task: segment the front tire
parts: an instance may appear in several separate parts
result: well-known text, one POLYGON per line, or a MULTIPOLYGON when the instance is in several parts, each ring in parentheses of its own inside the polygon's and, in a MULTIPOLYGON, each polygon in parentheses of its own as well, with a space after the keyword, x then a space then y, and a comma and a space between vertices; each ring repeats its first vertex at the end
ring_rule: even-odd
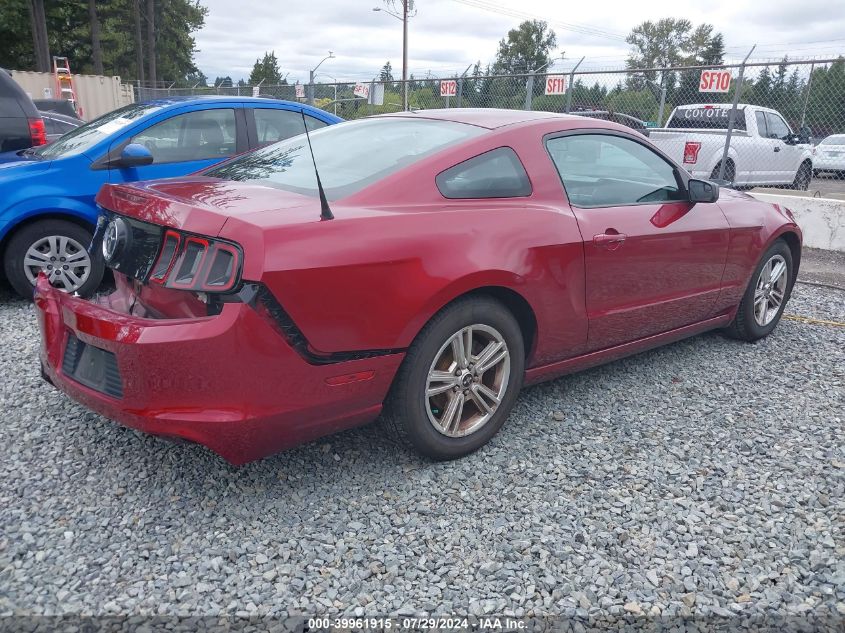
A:
POLYGON ((525 357, 523 337, 518 323, 510 311, 497 301, 486 297, 467 297, 445 307, 424 327, 410 348, 396 377, 387 402, 384 419, 389 430, 401 441, 423 455, 436 460, 455 459, 473 452, 488 442, 504 424, 522 386, 525 357))
POLYGON ((794 281, 792 253, 788 245, 783 240, 778 240, 766 251, 755 269, 732 324, 727 329, 727 333, 734 338, 750 342, 763 338, 772 332, 777 325, 790 296, 794 281))
POLYGON ((38 273, 43 270, 53 285, 60 289, 87 297, 96 290, 103 278, 104 268, 102 258, 88 255, 87 248, 93 238, 90 231, 69 221, 51 219, 35 222, 20 229, 10 240, 4 253, 4 266, 7 279, 17 293, 24 298, 31 298, 38 273))

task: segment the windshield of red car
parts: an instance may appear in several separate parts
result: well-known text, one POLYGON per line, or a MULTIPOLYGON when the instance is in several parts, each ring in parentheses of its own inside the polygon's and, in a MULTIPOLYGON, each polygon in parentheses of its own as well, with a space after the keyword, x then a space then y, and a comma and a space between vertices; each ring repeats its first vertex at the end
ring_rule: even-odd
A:
MULTIPOLYGON (((311 143, 323 186, 329 199, 334 200, 351 195, 379 180, 444 148, 484 133, 484 129, 476 126, 448 121, 398 117, 366 119, 342 123, 310 132, 311 143)), ((234 159, 203 173, 208 176, 237 181, 250 181, 306 195, 317 195, 316 178, 305 135, 299 135, 234 159)))

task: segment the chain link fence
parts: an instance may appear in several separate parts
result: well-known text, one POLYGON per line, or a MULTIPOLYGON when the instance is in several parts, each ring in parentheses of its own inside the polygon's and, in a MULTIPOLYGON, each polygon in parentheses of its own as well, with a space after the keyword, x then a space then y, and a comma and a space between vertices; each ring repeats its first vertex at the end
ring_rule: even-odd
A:
POLYGON ((810 189, 822 195, 836 194, 845 198, 845 58, 829 59, 641 69, 577 70, 564 74, 474 75, 409 80, 278 85, 185 88, 136 86, 136 99, 143 100, 170 95, 253 95, 307 102, 348 119, 402 110, 405 89, 409 110, 458 107, 523 109, 569 113, 615 121, 648 135, 656 145, 698 177, 727 180, 740 187, 768 186, 810 189))

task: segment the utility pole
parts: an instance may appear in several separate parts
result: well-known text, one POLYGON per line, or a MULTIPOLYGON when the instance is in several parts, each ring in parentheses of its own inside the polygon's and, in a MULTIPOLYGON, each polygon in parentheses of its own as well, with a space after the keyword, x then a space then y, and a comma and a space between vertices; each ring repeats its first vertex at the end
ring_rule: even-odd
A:
POLYGON ((408 5, 410 0, 402 0, 403 4, 403 63, 402 70, 403 92, 403 111, 408 111, 408 84, 407 86, 408 72, 408 5))
POLYGON ((402 89, 403 111, 408 111, 408 22, 409 18, 416 14, 415 9, 413 14, 410 13, 414 0, 401 0, 402 4, 402 14, 400 15, 389 10, 378 7, 371 9, 375 12, 383 12, 403 22, 403 52, 402 75, 402 89))

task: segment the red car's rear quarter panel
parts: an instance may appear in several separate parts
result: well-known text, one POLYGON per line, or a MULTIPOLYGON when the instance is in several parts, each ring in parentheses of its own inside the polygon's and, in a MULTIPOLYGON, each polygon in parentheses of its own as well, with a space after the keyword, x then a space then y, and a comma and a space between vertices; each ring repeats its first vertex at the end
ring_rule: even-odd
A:
POLYGON ((485 287, 508 288, 523 297, 533 308, 538 326, 534 360, 541 363, 565 353, 578 353, 586 338, 586 323, 583 310, 583 270, 581 241, 560 239, 576 230, 573 218, 553 210, 528 207, 517 202, 492 201, 472 209, 443 208, 360 218, 354 223, 336 219, 314 230, 306 226, 290 228, 277 238, 266 234, 266 271, 262 279, 318 352, 407 348, 424 325, 438 310, 460 295, 485 287))

